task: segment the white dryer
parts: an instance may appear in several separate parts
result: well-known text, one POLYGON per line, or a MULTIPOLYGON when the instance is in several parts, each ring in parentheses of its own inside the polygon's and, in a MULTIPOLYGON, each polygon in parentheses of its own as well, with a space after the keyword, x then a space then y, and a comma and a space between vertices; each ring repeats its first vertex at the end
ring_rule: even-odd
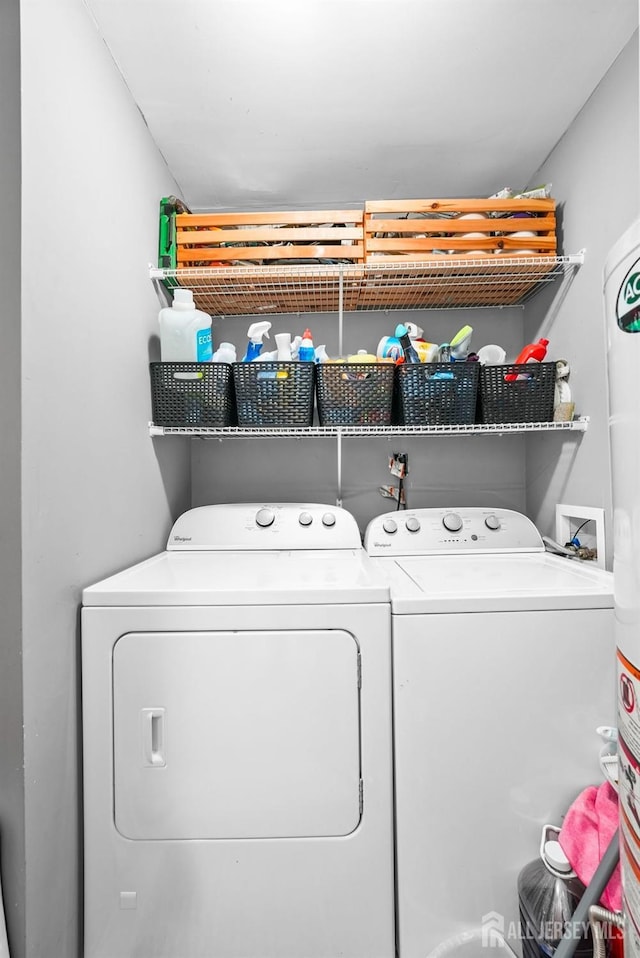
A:
POLYGON ((212 505, 187 511, 173 526, 166 551, 84 590, 82 618, 84 797, 84 958, 393 958, 394 938, 390 635, 389 588, 364 552, 355 519, 344 510, 316 504, 212 505))
MULTIPOLYGON (((424 958, 444 941, 464 932, 490 930, 489 944, 501 932, 506 939, 518 937, 517 875, 522 867, 537 855, 542 824, 561 824, 561 817, 582 788, 600 782, 598 725, 615 723, 615 698, 612 575, 581 562, 549 555, 536 528, 525 516, 509 510, 461 509, 422 509, 380 515, 368 525, 364 546, 391 584, 393 653, 398 932, 400 958, 424 958)), ((508 943, 519 952, 517 940, 508 943)))

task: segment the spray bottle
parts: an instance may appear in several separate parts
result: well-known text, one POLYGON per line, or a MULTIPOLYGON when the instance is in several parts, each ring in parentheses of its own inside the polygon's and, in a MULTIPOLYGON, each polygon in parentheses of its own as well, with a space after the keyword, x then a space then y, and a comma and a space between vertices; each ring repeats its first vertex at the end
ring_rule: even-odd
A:
POLYGON ((407 363, 420 363, 420 358, 416 350, 411 341, 407 327, 403 324, 399 324, 395 330, 395 336, 400 342, 404 356, 404 361, 407 363))
POLYGON ((246 353, 242 361, 247 362, 251 361, 257 358, 262 350, 263 342, 263 337, 269 338, 269 330, 272 324, 266 320, 253 324, 248 328, 247 335, 249 340, 246 353))
POLYGON ((174 290, 172 306, 161 309, 159 315, 161 350, 161 362, 209 362, 212 358, 211 316, 195 308, 192 290, 179 287, 174 290))

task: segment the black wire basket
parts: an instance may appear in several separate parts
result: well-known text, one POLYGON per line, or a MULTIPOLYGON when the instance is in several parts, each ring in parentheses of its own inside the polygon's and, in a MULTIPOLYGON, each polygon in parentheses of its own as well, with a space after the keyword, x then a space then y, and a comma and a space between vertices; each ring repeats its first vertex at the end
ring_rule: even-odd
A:
POLYGON ((155 362, 150 364, 152 414, 153 424, 165 426, 194 426, 225 427, 235 424, 235 406, 232 376, 229 364, 208 362, 155 362))
POLYGON ((474 362, 451 362, 447 363, 405 363, 397 366, 397 377, 395 417, 399 425, 445 425, 468 424, 475 422, 480 363, 474 362))
POLYGON ((238 422, 239 427, 262 427, 266 428, 289 427, 307 427, 312 425, 314 404, 315 362, 256 360, 252 362, 232 363, 238 422))
POLYGON ((481 423, 506 423, 551 421, 553 417, 554 392, 556 373, 555 362, 540 363, 534 362, 523 364, 482 365, 480 373, 479 408, 481 423))
POLYGON ((391 363, 319 363, 317 369, 317 400, 319 425, 354 425, 387 426, 391 424, 395 366, 391 363))

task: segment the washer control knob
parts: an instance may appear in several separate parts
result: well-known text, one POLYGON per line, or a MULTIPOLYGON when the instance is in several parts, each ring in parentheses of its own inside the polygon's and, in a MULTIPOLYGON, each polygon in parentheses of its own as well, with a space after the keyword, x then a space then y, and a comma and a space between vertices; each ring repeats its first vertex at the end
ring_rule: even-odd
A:
POLYGON ((463 525, 463 521, 459 514, 455 513, 446 513, 442 521, 444 526, 448 531, 457 532, 461 530, 463 525))
POLYGON ((302 512, 299 517, 299 524, 305 527, 312 525, 313 517, 307 512, 302 512))
POLYGON ((485 524, 488 529, 492 530, 496 530, 500 529, 501 525, 500 519, 496 515, 492 514, 485 518, 485 524))
POLYGON ((263 528, 266 528, 272 525, 275 519, 275 515, 272 509, 262 508, 257 513, 255 519, 257 525, 263 528))
POLYGON ((391 534, 395 534, 397 530, 397 524, 392 518, 388 518, 383 521, 383 529, 386 533, 391 534))
POLYGON ((407 530, 412 533, 415 533, 419 531, 421 527, 420 522, 416 517, 409 517, 406 521, 405 525, 407 530))
POLYGON ((336 519, 335 514, 327 512, 323 515, 322 520, 322 524, 327 527, 332 527, 336 524, 336 519))

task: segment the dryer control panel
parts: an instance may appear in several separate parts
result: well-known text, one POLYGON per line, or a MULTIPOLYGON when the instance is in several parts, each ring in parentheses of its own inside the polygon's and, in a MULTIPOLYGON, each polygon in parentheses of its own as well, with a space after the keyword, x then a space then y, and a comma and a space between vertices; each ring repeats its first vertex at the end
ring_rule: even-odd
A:
POLYGON ((178 518, 171 531, 167 545, 167 551, 206 551, 362 549, 361 538, 358 526, 353 516, 340 507, 314 503, 239 503, 210 505, 191 509, 178 518))
POLYGON ((523 514, 507 509, 453 508, 430 508, 390 512, 377 517, 370 522, 366 530, 364 544, 370 556, 394 556, 526 552, 544 552, 544 544, 536 526, 523 514))

